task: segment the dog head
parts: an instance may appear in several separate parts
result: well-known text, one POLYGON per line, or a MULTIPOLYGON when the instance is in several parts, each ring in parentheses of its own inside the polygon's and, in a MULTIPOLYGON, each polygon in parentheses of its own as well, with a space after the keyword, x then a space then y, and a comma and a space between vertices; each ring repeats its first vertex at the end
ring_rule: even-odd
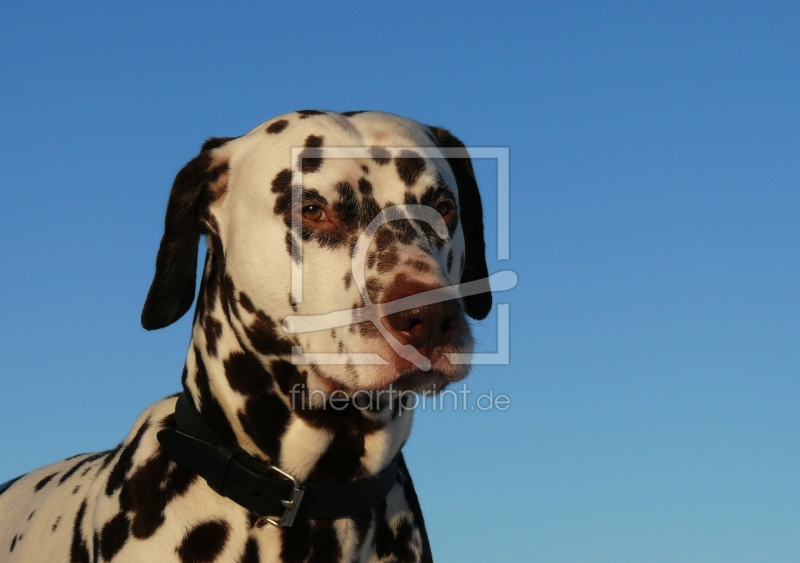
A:
POLYGON ((214 359, 227 344, 236 344, 257 355, 266 368, 277 358, 293 357, 308 367, 308 377, 324 388, 353 391, 394 385, 421 391, 466 377, 468 365, 449 363, 446 353, 470 353, 474 344, 467 318, 484 319, 491 307, 485 258, 481 202, 470 159, 462 143, 447 131, 393 115, 376 112, 335 113, 302 111, 272 119, 239 138, 211 139, 177 175, 170 195, 155 274, 142 314, 142 325, 149 330, 165 327, 185 315, 194 300, 198 237, 207 235, 208 253, 196 312, 193 339, 214 359), (447 289, 468 282, 483 283, 482 292, 464 296, 447 289))

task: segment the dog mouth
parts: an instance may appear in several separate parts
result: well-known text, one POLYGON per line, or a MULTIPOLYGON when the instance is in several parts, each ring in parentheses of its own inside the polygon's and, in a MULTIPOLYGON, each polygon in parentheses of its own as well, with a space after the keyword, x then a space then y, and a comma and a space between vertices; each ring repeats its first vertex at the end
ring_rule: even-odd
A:
POLYGON ((450 383, 461 378, 454 378, 449 376, 439 369, 433 368, 428 371, 424 371, 417 369, 411 369, 403 372, 395 379, 387 386, 399 391, 410 391, 417 392, 441 390, 450 383))
POLYGON ((427 371, 416 369, 407 369, 398 376, 392 378, 388 383, 360 386, 354 389, 344 385, 326 375, 314 370, 321 379, 327 391, 327 400, 340 411, 350 405, 362 411, 366 410, 376 412, 386 409, 413 410, 419 399, 413 399, 414 396, 433 397, 445 389, 450 383, 463 379, 464 376, 448 376, 444 371, 434 368, 427 371))
POLYGON ((468 325, 464 324, 452 340, 445 345, 438 346, 431 350, 420 351, 428 366, 423 366, 397 354, 387 342, 351 352, 340 347, 338 351, 339 356, 352 353, 354 358, 371 354, 377 356, 382 362, 361 364, 357 361, 333 364, 318 363, 312 360, 313 342, 308 342, 305 347, 310 351, 307 360, 311 372, 317 376, 319 385, 328 392, 339 391, 349 395, 362 391, 394 390, 420 393, 425 392, 437 392, 443 389, 449 384, 464 379, 470 371, 469 363, 461 360, 461 356, 470 355, 474 346, 468 325))
POLYGON ((352 381, 345 382, 334 373, 330 373, 316 365, 311 366, 312 372, 317 375, 326 391, 330 393, 336 391, 349 395, 353 395, 363 391, 370 392, 391 390, 401 392, 413 392, 417 393, 428 392, 436 393, 451 383, 458 381, 466 377, 468 370, 458 369, 443 369, 435 365, 440 362, 434 362, 434 366, 426 372, 412 365, 397 369, 387 371, 380 375, 352 381))

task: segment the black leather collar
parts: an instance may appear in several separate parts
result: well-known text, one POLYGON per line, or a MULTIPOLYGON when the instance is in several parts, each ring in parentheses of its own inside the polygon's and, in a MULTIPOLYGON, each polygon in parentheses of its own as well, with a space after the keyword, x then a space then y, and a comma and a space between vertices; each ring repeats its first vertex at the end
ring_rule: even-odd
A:
POLYGON ((250 511, 264 517, 277 526, 291 526, 295 519, 335 519, 351 517, 370 509, 386 497, 396 482, 399 453, 382 472, 373 477, 349 483, 301 483, 274 466, 270 466, 248 454, 237 445, 223 442, 207 425, 189 400, 181 392, 176 403, 175 417, 177 428, 165 428, 156 435, 163 449, 171 460, 204 478, 215 492, 230 499, 250 511))

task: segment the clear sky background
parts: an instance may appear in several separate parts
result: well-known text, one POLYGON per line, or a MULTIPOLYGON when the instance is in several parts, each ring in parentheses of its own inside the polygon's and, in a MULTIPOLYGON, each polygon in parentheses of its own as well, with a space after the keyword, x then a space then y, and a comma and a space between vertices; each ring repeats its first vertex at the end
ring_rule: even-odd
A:
MULTIPOLYGON (((476 369, 467 381, 475 393, 491 390, 512 398, 507 412, 419 411, 407 452, 437 561, 638 562, 800 562, 800 105, 800 5, 796 2, 575 3, 140 2, 131 4, 10 2, 0 20, 0 481, 78 452, 108 449, 124 437, 142 408, 177 389, 189 336, 189 319, 150 334, 138 322, 152 273, 169 188, 175 174, 209 136, 236 136, 276 114, 308 108, 339 110, 380 109, 449 128, 470 146, 509 146, 511 158, 511 260, 498 262, 490 234, 490 271, 512 269, 519 274, 519 287, 495 298, 511 305, 511 365, 476 369)), ((497 227, 492 167, 484 162, 481 172, 489 229, 497 227)), ((496 350, 495 314, 478 331, 484 350, 496 350)))

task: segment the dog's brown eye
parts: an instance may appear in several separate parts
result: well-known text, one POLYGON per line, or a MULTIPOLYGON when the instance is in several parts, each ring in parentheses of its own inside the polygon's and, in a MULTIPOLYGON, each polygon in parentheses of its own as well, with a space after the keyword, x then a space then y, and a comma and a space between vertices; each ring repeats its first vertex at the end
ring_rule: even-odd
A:
POLYGON ((449 221, 455 213, 455 209, 453 205, 449 202, 442 202, 437 205, 435 209, 441 214, 445 221, 449 221))
POLYGON ((316 221, 320 221, 326 218, 325 212, 320 206, 316 205, 307 205, 302 208, 302 214, 304 218, 316 221))

